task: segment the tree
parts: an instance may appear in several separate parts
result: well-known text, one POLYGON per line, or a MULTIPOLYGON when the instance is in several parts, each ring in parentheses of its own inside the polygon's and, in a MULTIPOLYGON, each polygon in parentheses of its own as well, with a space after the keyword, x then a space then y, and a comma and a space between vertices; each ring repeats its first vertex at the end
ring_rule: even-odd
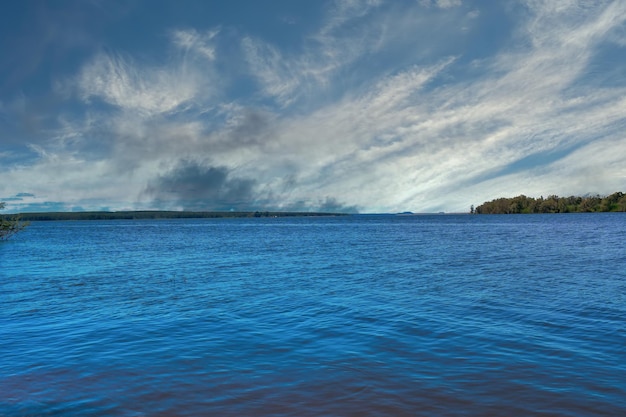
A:
MULTIPOLYGON (((6 240, 26 227, 27 223, 22 222, 19 220, 19 216, 14 216, 10 218, 5 218, 3 215, 0 219, 0 240, 6 240)), ((5 209, 5 203, 0 201, 0 210, 5 209)))
POLYGON ((501 198, 486 202, 474 208, 476 214, 499 214, 522 213, 565 213, 588 212, 626 212, 626 194, 622 192, 617 192, 603 198, 599 195, 583 197, 569 196, 571 197, 559 197, 556 195, 551 195, 546 199, 542 197, 536 199, 522 195, 511 198, 501 198))

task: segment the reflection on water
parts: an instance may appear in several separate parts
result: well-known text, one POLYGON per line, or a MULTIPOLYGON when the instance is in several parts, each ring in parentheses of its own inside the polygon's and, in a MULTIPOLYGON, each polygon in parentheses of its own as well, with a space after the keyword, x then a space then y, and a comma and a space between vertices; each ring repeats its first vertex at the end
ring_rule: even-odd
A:
POLYGON ((623 245, 626 217, 621 214, 561 216, 355 216, 338 218, 181 220, 35 223, 14 240, 0 244, 0 415, 150 416, 253 415, 620 415, 626 413, 626 332, 626 257, 623 245))

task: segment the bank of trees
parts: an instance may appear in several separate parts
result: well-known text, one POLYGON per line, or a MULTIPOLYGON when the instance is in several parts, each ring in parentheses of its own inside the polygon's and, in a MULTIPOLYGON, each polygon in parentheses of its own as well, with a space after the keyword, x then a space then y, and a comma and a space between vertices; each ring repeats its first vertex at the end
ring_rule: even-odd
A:
POLYGON ((594 196, 580 197, 575 196, 565 197, 559 197, 555 195, 551 195, 546 198, 541 197, 537 199, 523 195, 511 198, 501 198, 486 202, 473 209, 476 214, 497 214, 552 213, 600 212, 626 212, 626 194, 619 191, 608 196, 602 197, 598 195, 594 196))
MULTIPOLYGON (((19 216, 12 216, 8 217, 3 215, 0 219, 0 240, 5 240, 9 238, 20 231, 25 227, 26 227, 27 223, 20 221, 19 216)), ((5 209, 5 203, 0 202, 0 210, 5 209)))

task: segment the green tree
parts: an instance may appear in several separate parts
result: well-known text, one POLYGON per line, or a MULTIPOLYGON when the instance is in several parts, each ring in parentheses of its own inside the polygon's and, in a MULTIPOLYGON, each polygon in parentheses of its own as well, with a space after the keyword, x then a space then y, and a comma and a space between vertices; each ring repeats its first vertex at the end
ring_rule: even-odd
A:
POLYGON ((620 208, 619 205, 620 200, 625 196, 622 192, 617 192, 603 198, 600 207, 600 211, 606 212, 615 211, 619 211, 620 208))
POLYGON ((626 211, 626 194, 622 192, 617 192, 603 198, 599 195, 583 197, 578 196, 562 197, 555 195, 551 195, 546 198, 542 196, 537 199, 523 195, 511 198, 498 198, 475 207, 475 213, 480 214, 499 214, 522 213, 560 213, 626 211))
POLYGON ((600 211, 600 205, 602 200, 600 196, 595 196, 591 197, 584 197, 581 202, 579 209, 580 212, 595 212, 600 211))
MULTIPOLYGON (((22 222, 19 220, 19 216, 14 216, 10 218, 5 218, 3 215, 0 219, 0 240, 5 240, 9 238, 20 231, 27 226, 27 223, 22 222)), ((0 201, 0 210, 5 209, 5 203, 0 201)))
POLYGON ((625 194, 618 200, 617 205, 617 210, 619 211, 626 212, 626 194, 625 194))

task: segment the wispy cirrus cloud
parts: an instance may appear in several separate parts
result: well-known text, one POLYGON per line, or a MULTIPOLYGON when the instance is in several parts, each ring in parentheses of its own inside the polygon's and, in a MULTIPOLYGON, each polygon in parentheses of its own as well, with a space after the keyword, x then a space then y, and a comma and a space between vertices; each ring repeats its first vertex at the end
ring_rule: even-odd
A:
POLYGON ((444 9, 461 6, 462 2, 461 0, 419 0, 420 5, 427 7, 436 7, 444 9))
POLYGON ((188 52, 194 53, 202 57, 211 61, 216 58, 216 50, 215 45, 212 44, 212 40, 219 34, 219 30, 217 29, 201 33, 194 29, 190 29, 184 30, 180 29, 178 30, 174 30, 171 35, 174 44, 180 48, 188 52))
POLYGON ((326 90, 331 87, 331 81, 341 70, 355 61, 375 45, 378 38, 380 29, 378 22, 366 18, 383 2, 379 0, 356 1, 350 0, 342 0, 334 3, 327 12, 324 25, 317 31, 302 39, 301 50, 296 54, 284 55, 278 48, 260 39, 245 37, 242 42, 242 48, 250 67, 252 75, 257 78, 265 94, 273 98, 283 107, 292 104, 300 97, 312 98, 321 89, 326 90))
POLYGON ((179 74, 180 68, 141 67, 128 59, 118 56, 101 53, 97 55, 90 63, 83 68, 79 76, 78 86, 82 100, 100 99, 107 103, 123 109, 142 112, 148 115, 170 112, 193 99, 198 91, 198 81, 195 74, 184 71, 179 74))
POLYGON ((301 88, 305 77, 295 64, 287 62, 280 51, 271 45, 261 41, 247 37, 242 40, 242 47, 248 61, 252 68, 254 75, 261 84, 264 94, 275 99, 284 106, 290 105, 299 93, 298 89, 301 88))
POLYGON ((218 88, 219 84, 213 81, 213 62, 216 58, 216 47, 213 40, 219 33, 218 29, 201 32, 194 29, 178 29, 170 31, 170 39, 173 46, 182 51, 182 55, 176 55, 168 60, 146 63, 137 60, 127 54, 100 51, 80 70, 75 87, 82 101, 89 103, 93 100, 98 100, 123 110, 140 113, 148 117, 182 111, 190 107, 197 106, 196 98, 201 103, 208 101, 218 88), (196 58, 203 58, 199 63, 196 58))

